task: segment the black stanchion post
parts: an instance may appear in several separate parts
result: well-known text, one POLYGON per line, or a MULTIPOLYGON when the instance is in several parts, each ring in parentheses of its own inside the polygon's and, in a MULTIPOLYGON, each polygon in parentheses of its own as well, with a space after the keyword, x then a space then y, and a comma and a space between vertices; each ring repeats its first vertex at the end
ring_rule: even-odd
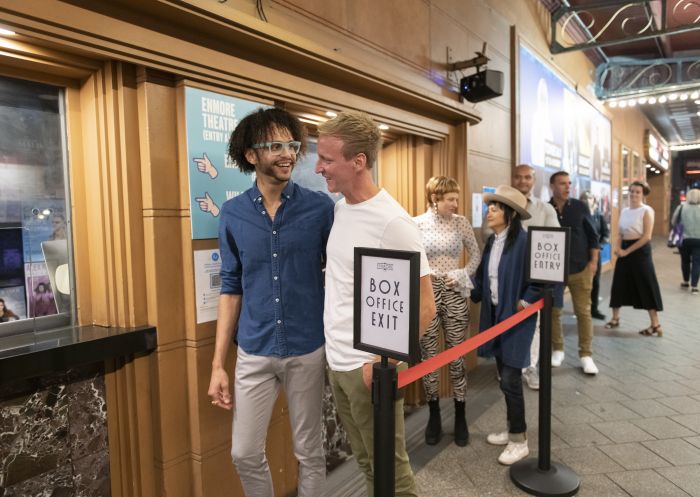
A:
POLYGON ((547 285, 544 292, 544 307, 540 312, 540 348, 539 352, 540 362, 539 366, 540 380, 538 428, 539 433, 538 446, 538 468, 542 471, 549 471, 551 464, 550 456, 551 446, 551 358, 552 353, 551 338, 552 329, 551 314, 553 303, 553 291, 551 285, 547 285))
POLYGON ((375 497, 395 497, 395 434, 394 405, 397 395, 397 372, 395 364, 389 364, 387 356, 382 356, 381 363, 374 363, 373 368, 372 399, 374 407, 374 493, 375 497))
POLYGON ((547 285, 544 292, 544 307, 540 315, 540 363, 539 367, 540 377, 539 404, 539 448, 538 459, 531 458, 519 461, 511 466, 510 471, 511 479, 517 487, 532 495, 543 497, 569 497, 575 495, 580 487, 580 480, 577 474, 570 468, 563 464, 551 461, 551 316, 553 300, 553 291, 551 285, 547 285))

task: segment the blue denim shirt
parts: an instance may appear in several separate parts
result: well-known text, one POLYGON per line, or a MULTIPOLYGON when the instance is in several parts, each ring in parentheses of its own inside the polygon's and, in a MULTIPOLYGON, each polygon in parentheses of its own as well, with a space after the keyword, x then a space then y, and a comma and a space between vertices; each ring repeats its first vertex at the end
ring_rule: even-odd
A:
POLYGON ((247 354, 282 357, 308 354, 324 344, 323 318, 324 284, 322 269, 325 259, 326 245, 333 221, 334 203, 327 195, 301 187, 290 181, 281 194, 282 202, 272 221, 265 210, 261 193, 256 184, 244 193, 225 202, 222 208, 219 231, 219 239, 222 262, 221 275, 222 286, 221 293, 242 295, 242 305, 236 337, 237 343, 247 354))

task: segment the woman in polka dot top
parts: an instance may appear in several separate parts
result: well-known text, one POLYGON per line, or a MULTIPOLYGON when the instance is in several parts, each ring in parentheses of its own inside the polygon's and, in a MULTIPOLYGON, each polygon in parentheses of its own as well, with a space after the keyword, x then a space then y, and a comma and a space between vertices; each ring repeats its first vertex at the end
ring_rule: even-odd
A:
MULTIPOLYGON (((431 267, 433 288, 437 310, 436 316, 421 340, 421 350, 423 361, 438 354, 439 335, 440 329, 444 330, 446 347, 452 347, 464 341, 469 322, 469 304, 468 299, 471 286, 470 276, 474 274, 480 262, 481 254, 471 225, 465 217, 457 214, 460 187, 455 179, 443 176, 437 176, 430 179, 426 186, 428 212, 414 218, 421 231, 425 250, 431 267), (467 264, 462 268, 460 261, 464 249, 467 250, 467 264)), ((465 414, 465 400, 467 381, 463 357, 449 364, 450 377, 452 382, 455 406, 455 443, 461 447, 468 443, 469 435, 465 414)), ((430 410, 430 416, 425 433, 426 443, 430 445, 438 444, 442 434, 438 390, 438 372, 424 376, 423 381, 430 410)))

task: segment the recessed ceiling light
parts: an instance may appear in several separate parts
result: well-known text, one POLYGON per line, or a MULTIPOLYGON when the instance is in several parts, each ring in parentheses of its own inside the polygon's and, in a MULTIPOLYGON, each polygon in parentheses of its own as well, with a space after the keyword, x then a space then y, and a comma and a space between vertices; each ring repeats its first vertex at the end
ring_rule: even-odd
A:
POLYGON ((637 103, 635 99, 630 99, 632 100, 627 101, 627 105, 630 107, 632 107, 636 106, 637 103))
POLYGON ((698 105, 700 105, 700 99, 696 100, 693 102, 698 105))
POLYGON ((690 96, 691 99, 696 99, 700 97, 700 93, 699 91, 695 91, 691 93, 690 96))
POLYGON ((648 99, 648 103, 651 104, 655 104, 657 100, 656 99, 655 97, 651 97, 648 99))
POLYGON ((623 100, 624 101, 620 101, 618 105, 621 108, 625 108, 627 106, 627 102, 623 100))
POLYGON ((665 103, 667 101, 667 97, 663 95, 659 97, 658 102, 661 103, 665 103))
POLYGON ((16 34, 16 32, 4 28, 0 28, 0 35, 9 36, 17 35, 16 34))
POLYGON ((614 108, 618 106, 618 102, 616 101, 610 101, 609 103, 609 107, 614 108))
POLYGON ((680 95, 680 100, 683 101, 687 100, 688 98, 688 94, 686 93, 680 95))
POLYGON ((638 103, 640 104, 644 104, 647 103, 647 97, 641 97, 638 99, 638 103))
POLYGON ((672 101, 676 100, 678 98, 678 94, 674 93, 668 95, 668 99, 672 101))

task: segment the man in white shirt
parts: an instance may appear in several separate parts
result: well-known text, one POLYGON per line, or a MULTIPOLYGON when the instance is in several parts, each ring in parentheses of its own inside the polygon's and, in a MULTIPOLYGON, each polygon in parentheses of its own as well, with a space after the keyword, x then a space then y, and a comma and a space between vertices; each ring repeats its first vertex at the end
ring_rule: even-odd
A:
MULTIPOLYGON (((325 177, 329 191, 342 193, 345 198, 336 204, 335 219, 327 245, 326 285, 324 315, 327 360, 329 365, 329 377, 340 419, 348 435, 354 456, 365 475, 369 497, 373 497, 373 409, 370 392, 373 363, 380 359, 375 355, 354 349, 353 334, 354 247, 370 247, 421 252, 420 283, 420 334, 424 332, 436 313, 428 263, 422 243, 420 231, 403 208, 385 191, 374 184, 371 173, 381 146, 381 133, 371 117, 361 112, 345 112, 319 126, 317 173, 325 177)), ((399 398, 395 403, 395 496, 418 497, 405 446, 403 399, 399 398)))
MULTIPOLYGON (((529 226, 548 227, 560 227, 556 212, 551 204, 544 202, 532 194, 536 179, 534 168, 526 164, 520 164, 514 168, 512 182, 513 186, 527 197, 527 211, 531 216, 528 220, 523 220, 522 225, 526 231, 529 226)), ((523 376, 529 388, 535 390, 539 390, 539 375, 537 365, 538 365, 540 341, 539 322, 538 322, 532 342, 530 355, 531 359, 530 366, 523 370, 523 376)))

